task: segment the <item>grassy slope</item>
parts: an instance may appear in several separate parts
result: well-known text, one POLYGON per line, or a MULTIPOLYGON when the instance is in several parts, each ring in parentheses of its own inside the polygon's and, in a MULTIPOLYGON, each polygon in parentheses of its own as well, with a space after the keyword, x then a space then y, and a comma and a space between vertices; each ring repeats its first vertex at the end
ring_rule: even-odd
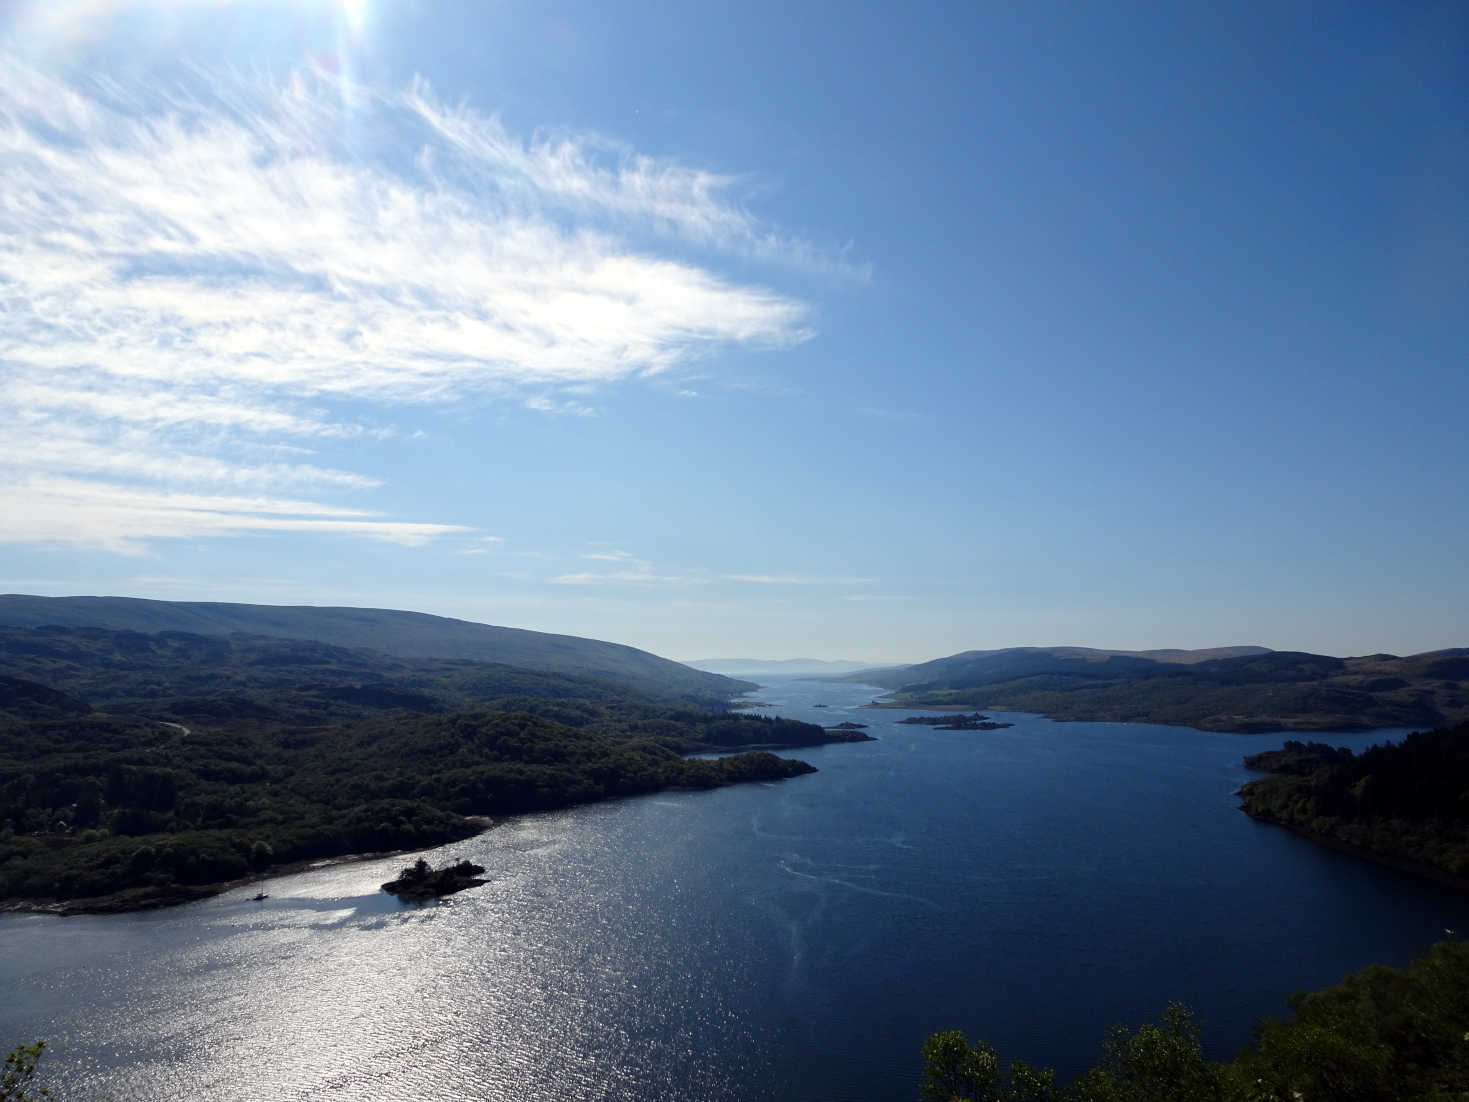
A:
POLYGON ((315 640, 346 647, 365 648, 404 658, 452 658, 504 664, 551 673, 616 680, 645 692, 724 699, 754 686, 715 674, 698 671, 629 646, 569 636, 556 635, 394 610, 157 601, 114 597, 49 598, 23 595, 0 595, 0 625, 94 627, 150 633, 179 631, 202 635, 252 634, 315 640))

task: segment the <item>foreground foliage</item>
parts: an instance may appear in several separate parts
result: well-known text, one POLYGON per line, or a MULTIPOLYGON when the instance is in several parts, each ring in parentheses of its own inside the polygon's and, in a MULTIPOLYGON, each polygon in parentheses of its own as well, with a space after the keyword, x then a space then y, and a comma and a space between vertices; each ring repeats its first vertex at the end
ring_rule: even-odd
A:
POLYGON ((36 1082, 37 1066, 46 1046, 46 1041, 38 1041, 32 1045, 19 1045, 4 1058, 3 1070, 0 1074, 0 1102, 40 1102, 53 1097, 53 1092, 36 1082))
POLYGON ((932 1035, 924 1045, 925 1068, 919 1091, 928 1102, 1370 1102, 1466 1102, 1469 1098, 1469 942, 1442 941, 1402 970, 1375 964, 1324 990, 1291 998, 1292 1020, 1258 1023, 1254 1042, 1229 1063, 1210 1062, 1204 1056, 1199 1023, 1186 1007, 1171 1004, 1160 1021, 1136 1028, 1114 1027, 1105 1041, 1098 1063, 1064 1088, 1057 1088, 1051 1070, 1036 1071, 1018 1060, 1002 1071, 999 1055, 985 1042, 970 1043, 958 1030, 932 1035))
POLYGON ((1408 868, 1431 872, 1461 881, 1469 881, 1469 728, 1469 723, 1410 735, 1397 744, 1372 747, 1358 754, 1319 743, 1287 742, 1282 750, 1253 755, 1244 760, 1250 768, 1270 771, 1272 775, 1245 784, 1240 791, 1243 809, 1254 818, 1280 824, 1333 844, 1408 868))

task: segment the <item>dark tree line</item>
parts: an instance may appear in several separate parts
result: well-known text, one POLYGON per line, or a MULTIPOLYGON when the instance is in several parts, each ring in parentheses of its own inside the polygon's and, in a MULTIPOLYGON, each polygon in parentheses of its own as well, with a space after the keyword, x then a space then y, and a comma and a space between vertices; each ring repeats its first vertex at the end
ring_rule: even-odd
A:
POLYGON ((1318 743, 1288 742, 1282 750, 1246 758, 1249 767, 1272 770, 1272 775, 1245 784, 1240 791, 1243 809, 1255 818, 1280 824, 1382 858, 1417 866, 1456 878, 1469 878, 1469 723, 1409 735, 1397 744, 1373 746, 1359 754, 1318 743))

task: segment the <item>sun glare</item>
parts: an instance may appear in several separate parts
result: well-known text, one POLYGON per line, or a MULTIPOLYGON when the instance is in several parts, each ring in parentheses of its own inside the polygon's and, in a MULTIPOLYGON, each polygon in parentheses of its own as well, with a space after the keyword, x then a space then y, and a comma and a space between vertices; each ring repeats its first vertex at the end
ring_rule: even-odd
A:
POLYGON ((354 34, 360 33, 364 23, 368 4, 366 0, 337 0, 347 20, 350 27, 354 34))

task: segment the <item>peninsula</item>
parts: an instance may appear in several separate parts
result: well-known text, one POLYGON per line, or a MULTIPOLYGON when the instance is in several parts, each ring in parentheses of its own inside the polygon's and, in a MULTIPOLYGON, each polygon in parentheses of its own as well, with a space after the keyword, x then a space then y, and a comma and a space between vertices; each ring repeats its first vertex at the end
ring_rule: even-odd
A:
POLYGON ((1242 810, 1257 820, 1281 826, 1321 844, 1469 891, 1469 741, 1469 722, 1452 727, 1411 734, 1397 744, 1374 746, 1360 753, 1315 742, 1288 741, 1282 749, 1245 757, 1245 766, 1270 774, 1245 784, 1239 791, 1242 810))
MULTIPOLYGON (((625 678, 584 676, 465 659, 408 657, 296 637, 56 626, 0 628, 0 903, 0 907, 68 913, 135 909, 183 902, 308 861, 419 850, 476 834, 492 818, 664 790, 692 790, 797 777, 815 769, 769 751, 853 740, 858 734, 785 719, 733 713, 705 692, 749 688, 713 674, 676 675, 659 691, 649 691, 663 659, 636 659, 625 678)), ((152 615, 183 615, 161 602, 140 603, 152 615)), ((291 627, 300 626, 310 610, 289 610, 291 627)), ((451 638, 468 629, 451 620, 451 638)), ((350 618, 333 615, 334 631, 350 618)))

